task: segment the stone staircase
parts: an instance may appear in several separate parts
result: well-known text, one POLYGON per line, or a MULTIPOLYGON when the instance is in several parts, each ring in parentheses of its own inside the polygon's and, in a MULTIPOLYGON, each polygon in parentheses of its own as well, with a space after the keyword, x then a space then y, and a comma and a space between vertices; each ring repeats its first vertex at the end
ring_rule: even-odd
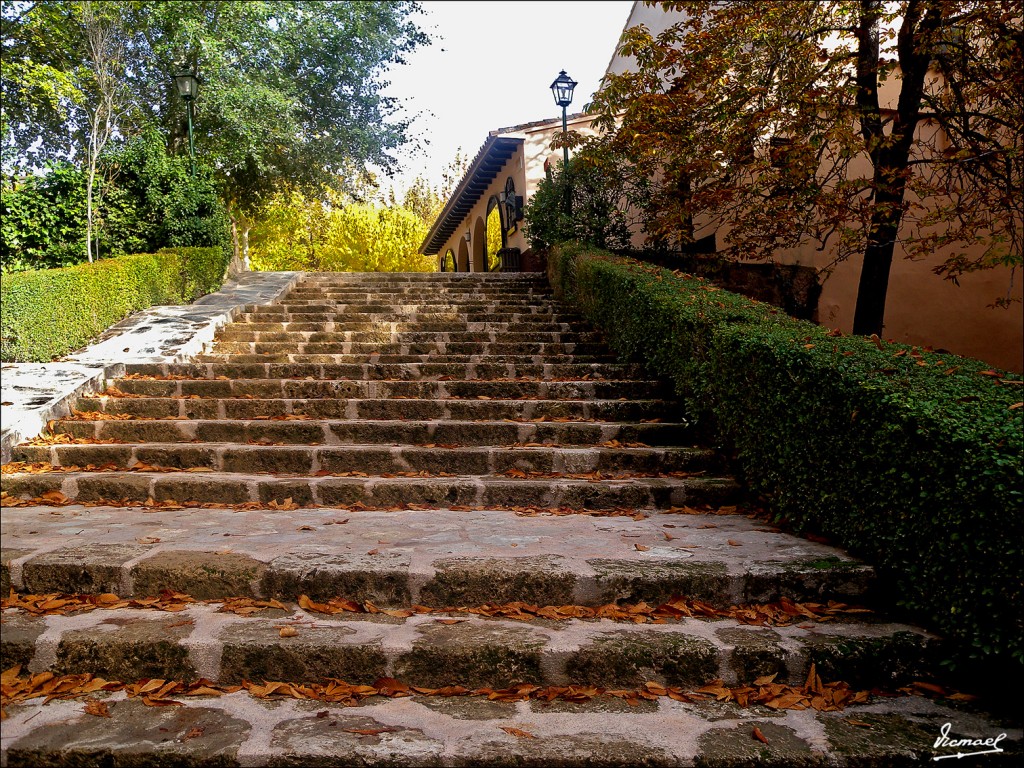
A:
POLYGON ((712 450, 687 444, 688 430, 665 387, 611 357, 596 333, 554 300, 541 274, 310 274, 274 305, 246 307, 207 353, 184 365, 134 365, 102 395, 86 397, 44 437, 17 448, 3 475, 3 593, 13 592, 3 616, 3 668, 21 667, 5 677, 5 765, 598 765, 893 764, 927 757, 944 721, 986 736, 990 721, 897 689, 927 680, 940 652, 932 635, 849 607, 872 602, 873 570, 829 546, 789 536, 744 511, 739 489, 712 450), (25 699, 59 683, 68 699, 25 699), (89 675, 115 682, 91 691, 89 675))

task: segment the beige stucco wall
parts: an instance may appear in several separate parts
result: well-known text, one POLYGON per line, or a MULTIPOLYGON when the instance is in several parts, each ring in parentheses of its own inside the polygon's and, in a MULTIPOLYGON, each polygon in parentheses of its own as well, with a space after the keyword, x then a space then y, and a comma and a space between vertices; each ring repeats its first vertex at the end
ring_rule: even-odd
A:
MULTIPOLYGON (((476 225, 481 220, 484 224, 482 231, 486 233, 486 219, 488 203, 492 196, 498 196, 504 191, 506 182, 509 176, 513 176, 517 194, 521 194, 526 185, 524 179, 524 147, 520 146, 504 165, 486 190, 466 216, 462 220, 451 237, 442 246, 438 252, 439 265, 450 248, 457 256, 460 249, 460 241, 464 241, 464 237, 467 231, 472 235, 469 243, 470 271, 474 271, 472 254, 476 253, 480 244, 474 234, 478 229, 476 225)), ((528 247, 522 231, 522 222, 519 222, 516 232, 507 237, 506 247, 517 247, 524 251, 528 247)))
MULTIPOLYGON (((544 166, 545 160, 554 164, 562 162, 562 149, 551 150, 550 144, 554 134, 561 131, 561 121, 517 132, 505 133, 500 135, 525 139, 523 143, 502 167, 498 174, 465 217, 460 222, 454 234, 443 244, 438 253, 439 265, 450 248, 457 255, 459 251, 459 242, 468 230, 472 234, 468 252, 472 255, 477 252, 478 242, 473 236, 478 221, 486 222, 488 200, 503 193, 508 176, 513 176, 517 195, 524 195, 524 206, 536 191, 538 185, 545 175, 544 166)), ((530 247, 523 229, 523 222, 519 222, 516 231, 507 237, 506 247, 517 247, 524 253, 530 247)), ((592 136, 591 117, 578 117, 567 121, 568 130, 592 136)))

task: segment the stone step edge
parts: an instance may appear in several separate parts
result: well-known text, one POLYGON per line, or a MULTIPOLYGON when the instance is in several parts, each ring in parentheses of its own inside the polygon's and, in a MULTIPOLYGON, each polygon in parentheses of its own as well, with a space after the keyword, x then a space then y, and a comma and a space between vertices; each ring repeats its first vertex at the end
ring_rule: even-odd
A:
POLYGON ((305 553, 283 553, 264 561, 238 551, 181 549, 179 543, 141 540, 135 548, 94 548, 80 557, 61 550, 11 550, 2 564, 2 581, 9 592, 40 594, 112 593, 127 599, 144 599, 167 592, 208 600, 244 597, 260 600, 298 601, 302 594, 335 610, 330 601, 338 596, 361 606, 369 602, 381 609, 403 610, 412 605, 552 604, 596 607, 619 603, 670 604, 677 594, 721 610, 736 606, 777 602, 869 604, 876 585, 874 568, 859 562, 837 559, 824 569, 819 561, 786 561, 745 565, 718 556, 698 561, 581 558, 577 572, 544 567, 517 557, 434 556, 417 563, 388 550, 353 553, 325 544, 321 558, 330 563, 319 570, 310 564, 305 553))
POLYGON ((301 612, 277 617, 231 617, 195 606, 165 617, 137 614, 112 616, 108 610, 54 624, 9 619, 4 656, 36 673, 49 669, 59 673, 88 672, 103 675, 215 680, 229 683, 264 678, 295 682, 309 675, 352 679, 364 684, 383 676, 404 678, 419 685, 549 685, 631 686, 653 681, 662 685, 699 686, 713 680, 740 684, 800 684, 818 667, 831 679, 844 679, 859 687, 895 687, 930 675, 939 643, 929 634, 905 625, 831 624, 827 633, 794 627, 757 628, 726 621, 712 623, 684 620, 672 624, 624 625, 601 622, 573 622, 554 630, 536 623, 420 615, 395 622, 326 619, 301 612), (852 667, 869 655, 876 663, 862 672, 852 667), (637 661, 638 643, 648 658, 637 661), (98 626, 118 627, 108 632, 96 632, 98 626))
POLYGON ((731 477, 645 477, 621 479, 536 478, 532 477, 435 475, 416 473, 411 476, 367 476, 352 472, 325 476, 173 471, 167 472, 58 471, 37 473, 6 472, 2 477, 4 491, 17 498, 32 499, 57 491, 68 498, 81 501, 130 500, 142 501, 187 498, 231 504, 263 501, 284 504, 347 506, 358 503, 380 505, 400 500, 418 504, 481 505, 537 504, 546 507, 577 506, 603 508, 623 506, 666 509, 671 505, 727 503, 736 500, 743 490, 731 477))

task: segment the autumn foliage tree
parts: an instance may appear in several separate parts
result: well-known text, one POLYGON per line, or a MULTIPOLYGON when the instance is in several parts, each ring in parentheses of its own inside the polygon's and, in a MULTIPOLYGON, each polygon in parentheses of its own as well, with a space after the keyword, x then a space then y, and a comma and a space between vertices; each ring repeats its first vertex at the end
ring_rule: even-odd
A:
POLYGON ((955 281, 963 273, 1000 264, 1018 267, 1022 261, 1024 59, 1020 51, 1022 9, 1016 0, 733 0, 660 3, 681 20, 654 36, 643 25, 625 31, 620 52, 635 59, 633 70, 607 77, 592 106, 604 131, 601 151, 615 161, 627 159, 638 173, 656 180, 646 227, 651 239, 692 240, 694 221, 720 231, 727 256, 769 258, 781 249, 808 245, 833 254, 836 262, 856 256, 863 260, 853 331, 881 334, 889 274, 897 243, 909 259, 941 255, 935 272, 955 281))

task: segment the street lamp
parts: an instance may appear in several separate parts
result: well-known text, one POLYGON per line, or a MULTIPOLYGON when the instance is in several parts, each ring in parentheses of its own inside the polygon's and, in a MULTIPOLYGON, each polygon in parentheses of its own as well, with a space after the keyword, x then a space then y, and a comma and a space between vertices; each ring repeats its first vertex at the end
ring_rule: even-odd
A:
MULTIPOLYGON (((565 70, 561 70, 558 76, 550 86, 556 104, 562 108, 563 142, 567 131, 567 123, 566 108, 571 104, 573 96, 573 90, 578 83, 574 81, 566 74, 565 70)), ((569 158, 568 149, 568 145, 563 145, 563 161, 566 166, 569 158)))
POLYGON ((195 176, 195 161, 193 129, 194 101, 198 93, 199 79, 194 72, 183 71, 173 76, 179 95, 184 99, 187 109, 188 131, 191 176, 195 176))

